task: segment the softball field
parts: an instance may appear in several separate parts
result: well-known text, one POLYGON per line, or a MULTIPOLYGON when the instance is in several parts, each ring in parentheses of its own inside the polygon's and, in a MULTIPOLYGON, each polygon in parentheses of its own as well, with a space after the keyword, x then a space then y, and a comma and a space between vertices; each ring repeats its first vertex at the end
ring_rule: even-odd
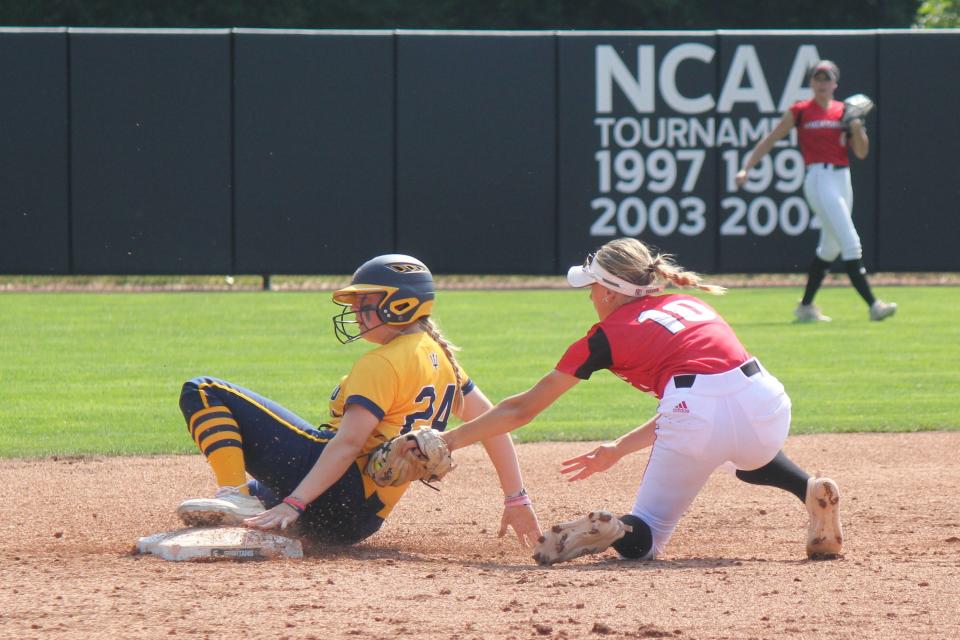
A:
MULTIPOLYGON (((209 471, 199 456, 59 458, 0 461, 5 519, 0 537, 0 638, 409 638, 677 638, 682 639, 783 638, 957 638, 960 634, 960 504, 958 500, 960 433, 805 435, 790 438, 785 451, 802 466, 830 475, 840 483, 846 543, 843 559, 811 562, 804 555, 805 509, 794 497, 772 489, 750 486, 717 472, 682 521, 663 559, 642 563, 618 560, 612 551, 548 568, 537 567, 513 540, 496 538, 502 496, 479 446, 458 455, 459 468, 446 477, 441 494, 415 485, 380 533, 354 548, 309 548, 305 560, 176 562, 132 554, 138 537, 179 526, 173 511, 180 500, 214 491, 209 471)), ((618 467, 580 483, 567 483, 557 472, 561 460, 588 449, 589 443, 538 443, 519 445, 519 456, 543 526, 599 508, 627 512, 647 458, 643 453, 625 459, 618 467)))

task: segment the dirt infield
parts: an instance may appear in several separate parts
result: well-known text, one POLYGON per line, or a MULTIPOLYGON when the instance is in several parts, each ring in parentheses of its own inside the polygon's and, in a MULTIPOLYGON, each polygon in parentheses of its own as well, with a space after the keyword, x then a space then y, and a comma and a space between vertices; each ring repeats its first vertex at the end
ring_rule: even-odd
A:
MULTIPOLYGON (((931 433, 800 436, 791 438, 785 450, 807 469, 826 472, 840 483, 847 545, 842 560, 808 562, 803 553, 805 510, 795 498, 772 489, 751 487, 722 472, 715 475, 687 514, 662 560, 644 563, 621 561, 611 552, 547 568, 536 567, 514 541, 496 539, 501 494, 478 446, 459 455, 460 467, 444 481, 442 494, 417 485, 403 501, 383 530, 364 544, 348 549, 312 549, 303 561, 174 563, 130 553, 139 536, 178 527, 173 510, 181 499, 212 492, 212 479, 200 457, 0 460, 3 513, 0 540, 0 638, 403 638, 407 639, 540 638, 960 638, 960 464, 960 431, 931 433)), ((595 508, 628 511, 646 455, 631 456, 610 472, 581 483, 567 484, 557 473, 559 462, 588 444, 521 444, 520 459, 544 526, 595 508)))

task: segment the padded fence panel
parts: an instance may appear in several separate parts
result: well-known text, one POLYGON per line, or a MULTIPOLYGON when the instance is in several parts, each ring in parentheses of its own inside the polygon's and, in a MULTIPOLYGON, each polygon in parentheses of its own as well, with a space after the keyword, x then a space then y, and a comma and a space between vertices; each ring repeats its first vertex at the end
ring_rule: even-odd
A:
POLYGON ((447 273, 553 273, 555 268, 555 41, 551 34, 525 35, 451 35, 401 34, 397 34, 398 130, 397 200, 398 250, 419 256, 435 271, 447 273))
POLYGON ((393 33, 361 33, 239 31, 235 36, 235 172, 236 272, 241 273, 348 273, 371 256, 392 251, 394 240, 393 179, 394 153, 394 126, 393 33))
POLYGON ((23 30, 5 29, 0 32, 0 175, 0 274, 64 274, 70 272, 67 137, 67 30, 23 30))
POLYGON ((960 271, 960 163, 957 158, 957 144, 960 139, 960 121, 956 114, 960 98, 957 53, 960 48, 960 30, 947 33, 930 32, 884 33, 879 34, 878 68, 882 70, 876 116, 883 126, 879 131, 879 232, 877 242, 878 270, 960 271))
POLYGON ((712 147, 712 105, 716 87, 716 38, 712 33, 664 34, 593 34, 559 35, 560 55, 559 248, 562 266, 581 262, 587 252, 616 237, 635 236, 660 250, 676 254, 681 264, 698 270, 713 271, 716 227, 714 206, 716 154, 712 147))
POLYGON ((230 36, 228 31, 114 30, 70 30, 71 65, 72 191, 74 271, 80 273, 177 274, 231 272, 230 36))

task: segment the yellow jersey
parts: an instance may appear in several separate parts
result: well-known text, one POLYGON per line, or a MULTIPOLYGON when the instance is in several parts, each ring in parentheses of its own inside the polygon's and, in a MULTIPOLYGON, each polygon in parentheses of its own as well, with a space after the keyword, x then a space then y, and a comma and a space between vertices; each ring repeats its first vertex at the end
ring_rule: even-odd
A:
MULTIPOLYGON (((456 381, 453 367, 440 346, 427 332, 419 332, 401 335, 361 356, 331 395, 329 428, 336 431, 348 405, 360 405, 379 419, 379 423, 362 449, 362 456, 357 462, 362 472, 366 497, 376 492, 385 506, 377 515, 383 519, 387 516, 409 485, 394 487, 380 487, 364 472, 369 452, 384 442, 411 429, 426 425, 441 431, 446 428, 454 404, 456 381)), ((461 387, 465 396, 473 389, 473 384, 460 368, 461 387)))

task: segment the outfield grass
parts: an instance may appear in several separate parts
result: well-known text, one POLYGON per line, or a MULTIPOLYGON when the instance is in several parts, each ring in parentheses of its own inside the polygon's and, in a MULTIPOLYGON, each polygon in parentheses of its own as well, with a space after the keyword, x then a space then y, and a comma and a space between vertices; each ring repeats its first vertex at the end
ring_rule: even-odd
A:
MULTIPOLYGON (((0 456, 99 454, 143 454, 193 451, 177 406, 180 383, 200 374, 222 377, 271 397, 317 425, 324 421, 329 392, 367 344, 340 345, 332 336, 330 293, 300 292, 190 293, 0 293, 0 456)), ((784 382, 794 402, 794 433, 850 431, 901 431, 960 428, 960 406, 954 393, 960 386, 960 329, 953 315, 960 302, 960 287, 902 287, 878 290, 878 294, 901 304, 898 315, 884 323, 868 323, 866 308, 849 286, 822 290, 817 302, 835 319, 828 325, 791 324, 797 288, 736 289, 723 297, 705 296, 732 324, 749 350, 784 382)), ((461 346, 460 362, 493 401, 525 389, 553 367, 567 346, 596 321, 585 291, 441 291, 436 316, 449 338, 461 346)), ((516 436, 521 440, 589 440, 610 438, 647 419, 656 409, 655 399, 635 391, 604 371, 577 387, 516 436)))

